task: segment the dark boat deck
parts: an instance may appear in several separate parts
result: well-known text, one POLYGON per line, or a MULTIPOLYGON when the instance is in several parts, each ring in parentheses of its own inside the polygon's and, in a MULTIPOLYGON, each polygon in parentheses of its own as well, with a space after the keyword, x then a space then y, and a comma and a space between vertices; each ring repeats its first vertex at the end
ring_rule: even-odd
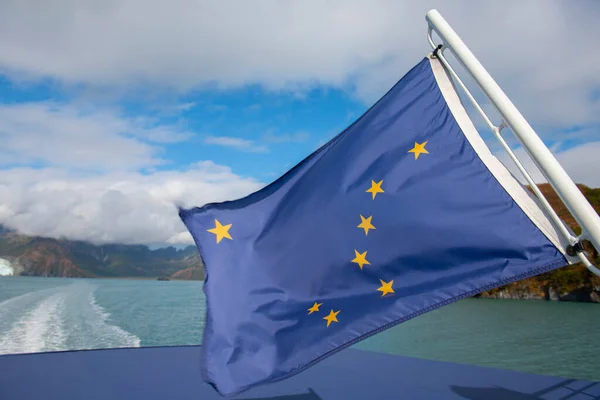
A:
MULTIPOLYGON (((371 400, 466 399, 489 400, 510 399, 515 400, 600 399, 600 382, 585 381, 418 359, 352 349, 347 349, 287 380, 255 388, 231 398, 234 399, 293 400, 345 400, 360 399, 371 400)), ((0 356, 0 400, 42 399, 46 400, 99 399, 103 400, 138 399, 143 400, 222 399, 215 390, 199 378, 199 346, 165 347, 64 352, 0 356)))

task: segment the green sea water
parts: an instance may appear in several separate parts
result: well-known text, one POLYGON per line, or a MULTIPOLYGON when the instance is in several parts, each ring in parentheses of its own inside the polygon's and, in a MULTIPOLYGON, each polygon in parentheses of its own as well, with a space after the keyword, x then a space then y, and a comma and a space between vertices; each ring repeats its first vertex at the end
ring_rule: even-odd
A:
MULTIPOLYGON (((0 354, 64 350, 142 346, 188 345, 201 343, 205 305, 201 282, 175 281, 40 278, 27 277, 0 277, 0 354)), ((467 299, 420 316, 365 340, 354 347, 429 359, 465 363, 581 379, 600 380, 600 358, 597 353, 600 342, 600 305, 593 304, 515 300, 497 300, 467 299)))

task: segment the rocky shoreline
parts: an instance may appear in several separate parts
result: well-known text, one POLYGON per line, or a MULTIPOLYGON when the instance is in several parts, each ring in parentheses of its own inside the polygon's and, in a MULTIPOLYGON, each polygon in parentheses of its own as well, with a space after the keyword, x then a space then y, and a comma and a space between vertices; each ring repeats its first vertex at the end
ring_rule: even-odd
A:
MULTIPOLYGON (((551 275, 547 276, 543 276, 531 278, 485 292, 475 296, 475 298, 496 299, 540 300, 549 301, 581 302, 588 303, 600 303, 600 285, 596 277, 589 276, 581 282, 569 282, 561 284, 551 284, 550 278, 555 278, 551 275)), ((573 273, 585 277, 585 272, 577 271, 577 266, 572 266, 567 269, 574 269, 573 273)))
POLYGON ((597 289, 590 291, 583 289, 573 292, 559 293, 553 289, 549 289, 549 292, 547 296, 541 296, 532 293, 506 290, 491 294, 484 293, 473 297, 477 298, 498 299, 534 300, 557 301, 577 302, 594 303, 600 303, 600 290, 597 289))

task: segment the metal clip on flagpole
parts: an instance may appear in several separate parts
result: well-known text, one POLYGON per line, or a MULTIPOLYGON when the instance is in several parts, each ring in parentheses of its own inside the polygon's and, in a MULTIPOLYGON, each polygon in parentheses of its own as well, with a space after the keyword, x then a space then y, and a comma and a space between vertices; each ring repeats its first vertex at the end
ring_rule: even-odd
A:
POLYGON ((437 10, 433 9, 426 14, 428 25, 428 40, 433 49, 433 56, 438 58, 464 91, 469 99, 523 175, 561 233, 570 244, 564 250, 571 256, 578 257, 585 266, 596 275, 600 276, 600 271, 591 264, 583 252, 582 240, 589 240, 596 249, 600 252, 600 218, 578 188, 529 124, 457 34, 444 19, 437 10), (501 135, 501 130, 508 126, 520 141, 524 148, 582 228, 580 237, 574 237, 547 201, 535 183, 501 135), (445 58, 443 52, 446 48, 450 50, 461 64, 472 77, 504 119, 499 126, 495 126, 490 120, 445 58), (436 45, 431 36, 433 30, 442 39, 442 44, 436 45))

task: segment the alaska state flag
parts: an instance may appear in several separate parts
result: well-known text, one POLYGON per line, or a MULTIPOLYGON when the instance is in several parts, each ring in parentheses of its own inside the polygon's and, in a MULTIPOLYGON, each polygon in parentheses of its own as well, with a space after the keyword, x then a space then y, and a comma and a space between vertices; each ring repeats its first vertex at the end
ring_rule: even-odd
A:
POLYGON ((221 395, 233 395, 260 384, 284 379, 369 336, 434 309, 481 292, 572 263, 560 235, 533 197, 488 150, 472 124, 441 62, 430 55, 411 69, 392 89, 353 124, 271 184, 245 198, 179 211, 180 217, 193 237, 206 266, 205 291, 207 311, 202 344, 204 377, 221 395))

